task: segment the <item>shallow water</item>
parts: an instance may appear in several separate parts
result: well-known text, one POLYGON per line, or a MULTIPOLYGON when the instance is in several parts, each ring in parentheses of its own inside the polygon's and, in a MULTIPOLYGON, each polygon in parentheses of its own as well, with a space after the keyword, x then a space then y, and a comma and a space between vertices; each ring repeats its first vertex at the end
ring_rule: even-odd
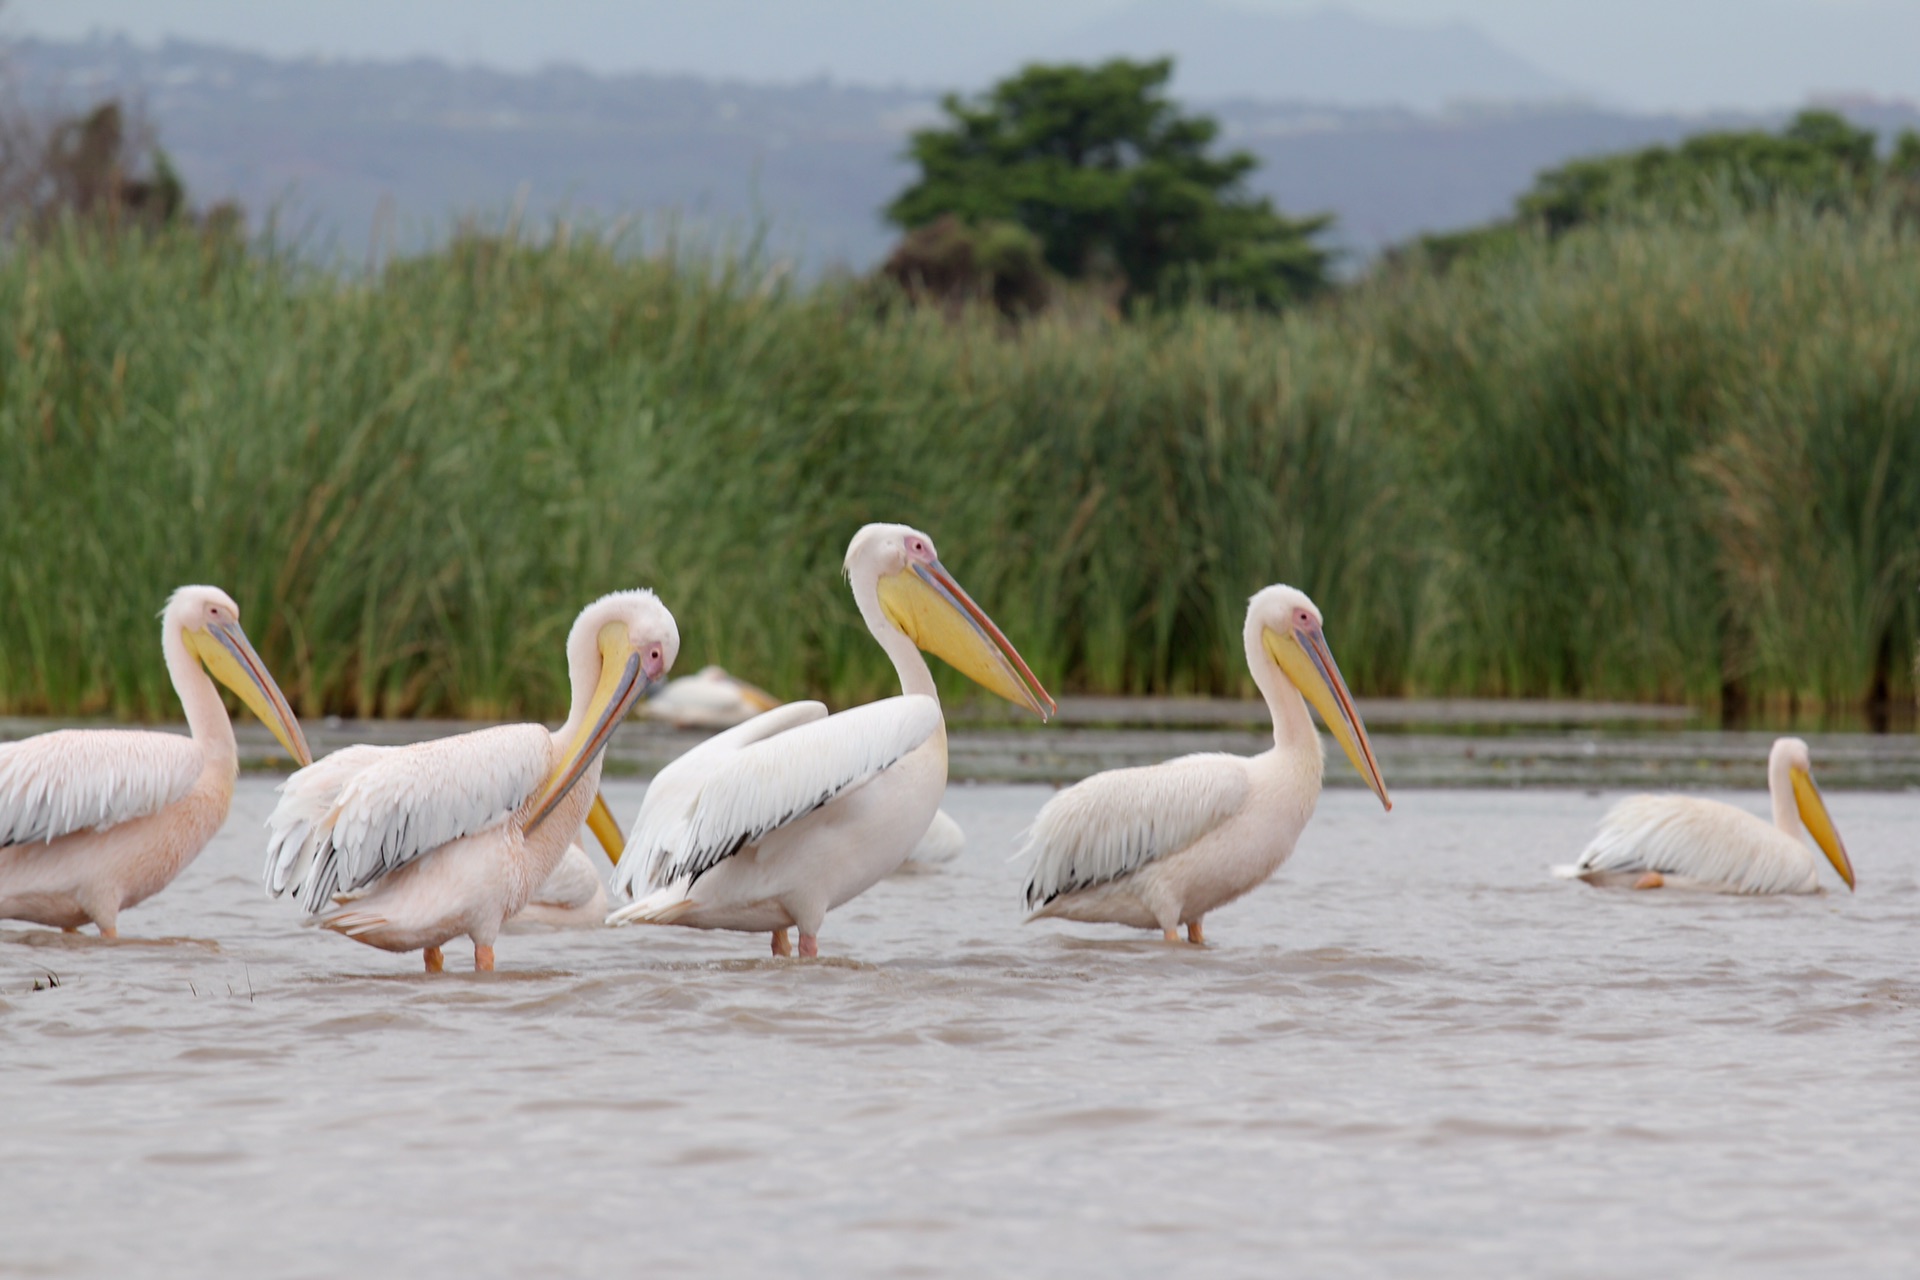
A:
MULTIPOLYGON (((820 964, 766 961, 766 938, 657 929, 505 937, 498 975, 425 977, 406 959, 298 928, 292 906, 262 900, 256 873, 270 781, 246 778, 226 832, 169 891, 121 920, 132 941, 117 946, 0 924, 0 1273, 58 1276, 445 1274, 920 1274, 1695 1275, 1913 1274, 1920 1257, 1920 794, 1830 796, 1861 876, 1860 894, 1768 901, 1599 892, 1551 879, 1613 797, 1579 792, 1404 791, 1389 816, 1364 791, 1329 792, 1294 859, 1261 891, 1209 919, 1210 948, 1171 947, 1121 930, 1020 923, 1006 848, 1048 793, 1035 787, 954 788, 947 805, 969 833, 968 853, 940 872, 894 878, 828 919, 820 964)), ((609 788, 624 819, 642 788, 609 788)))

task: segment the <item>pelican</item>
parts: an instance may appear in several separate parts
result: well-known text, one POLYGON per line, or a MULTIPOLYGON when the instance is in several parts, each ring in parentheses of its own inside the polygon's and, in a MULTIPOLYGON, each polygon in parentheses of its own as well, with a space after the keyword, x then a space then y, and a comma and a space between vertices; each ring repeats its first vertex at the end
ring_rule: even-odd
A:
POLYGON ((176 694, 184 708, 190 735, 124 730, 60 730, 0 747, 0 918, 21 919, 74 931, 90 920, 103 937, 116 938, 118 913, 153 896, 175 879, 217 833, 228 815, 238 769, 235 733, 213 680, 234 691, 300 765, 312 762, 304 735, 288 703, 245 635, 235 601, 216 586, 185 586, 173 593, 162 614, 162 652, 176 694))
POLYGON ((830 715, 818 701, 787 704, 707 740, 662 770, 648 790, 613 881, 616 892, 651 891, 609 916, 609 924, 644 923, 771 933, 773 954, 791 955, 788 928, 798 928, 800 956, 817 956, 817 935, 825 915, 894 871, 927 830, 945 790, 947 767, 945 728, 934 683, 921 649, 933 652, 989 690, 1048 719, 1055 705, 1001 631, 943 567, 927 534, 899 524, 869 524, 853 536, 844 566, 862 619, 896 668, 903 695, 830 715))
POLYGON ((1856 882, 1852 865, 1811 774, 1810 752, 1804 740, 1780 737, 1770 749, 1768 772, 1773 818, 1771 825, 1745 810, 1718 801, 1675 795, 1639 795, 1621 801, 1610 810, 1576 864, 1555 869, 1555 874, 1603 887, 1688 888, 1735 894, 1808 894, 1820 892, 1819 861, 1801 838, 1809 834, 1851 892, 1856 882))
POLYGON ((1024 897, 1032 919, 1057 918, 1159 929, 1167 942, 1178 942, 1177 926, 1185 924, 1189 943, 1204 943, 1203 917, 1267 880, 1291 854, 1321 791, 1325 757, 1306 707, 1311 702, 1358 772, 1388 810, 1392 807, 1368 737, 1325 639, 1320 611, 1302 591, 1275 584, 1251 597, 1244 629, 1245 659, 1273 717, 1274 747, 1252 758, 1212 752, 1098 774, 1053 796, 1037 815, 1021 852, 1034 858, 1024 897))
POLYGON ((649 590, 606 595, 583 610, 571 628, 566 647, 572 693, 569 717, 557 732, 536 724, 502 726, 400 747, 350 746, 291 776, 271 817, 265 880, 273 896, 291 890, 317 924, 389 952, 422 951, 428 973, 444 969, 443 944, 464 934, 473 944, 476 971, 494 969, 494 938, 552 872, 585 819, 597 790, 603 750, 613 730, 653 681, 670 668, 680 644, 673 618, 649 590))
POLYGON ((692 675, 667 681, 639 707, 638 714, 644 718, 665 721, 677 728, 728 728, 781 705, 780 701, 765 691, 730 674, 717 665, 709 665, 692 675))

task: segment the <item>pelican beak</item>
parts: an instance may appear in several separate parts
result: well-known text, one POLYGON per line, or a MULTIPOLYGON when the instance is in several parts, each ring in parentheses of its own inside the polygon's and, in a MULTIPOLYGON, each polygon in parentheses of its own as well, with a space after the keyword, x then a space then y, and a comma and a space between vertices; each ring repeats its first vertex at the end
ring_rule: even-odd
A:
POLYGON ((597 792, 585 821, 611 862, 617 865, 624 851, 625 843, 624 834, 602 794, 597 792))
POLYGON ((933 653, 990 691, 1037 714, 1044 723, 1058 708, 1004 634, 937 561, 930 564, 914 562, 909 569, 880 578, 877 589, 881 605, 888 618, 920 648, 933 653))
POLYGON ((312 763, 313 758, 301 728, 287 700, 237 622, 221 622, 205 628, 185 630, 184 639, 214 677, 233 692, 266 725, 286 751, 302 768, 312 763))
POLYGON ((1320 627, 1301 628, 1284 635, 1269 628, 1263 629, 1263 642, 1268 653, 1313 706, 1342 747, 1350 761, 1389 812, 1392 807, 1370 740, 1320 627))
POLYGON ((614 729, 662 673, 643 670, 643 654, 632 642, 625 622, 610 622, 601 629, 598 643, 602 659, 602 674, 587 709, 584 725, 547 781, 525 830, 530 832, 542 822, 604 750, 614 729))
POLYGON ((1789 772, 1798 812, 1809 833, 1851 891, 1856 889, 1855 874, 1843 843, 1828 813, 1821 795, 1808 770, 1795 765, 1790 768, 1789 772))

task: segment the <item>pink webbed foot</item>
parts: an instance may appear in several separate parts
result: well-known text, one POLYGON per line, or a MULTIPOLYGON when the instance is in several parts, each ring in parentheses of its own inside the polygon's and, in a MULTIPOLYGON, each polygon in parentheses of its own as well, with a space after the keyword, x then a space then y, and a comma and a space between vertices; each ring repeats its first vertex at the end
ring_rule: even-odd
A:
POLYGON ((817 958, 818 954, 817 936, 803 932, 799 936, 798 954, 802 958, 817 958))

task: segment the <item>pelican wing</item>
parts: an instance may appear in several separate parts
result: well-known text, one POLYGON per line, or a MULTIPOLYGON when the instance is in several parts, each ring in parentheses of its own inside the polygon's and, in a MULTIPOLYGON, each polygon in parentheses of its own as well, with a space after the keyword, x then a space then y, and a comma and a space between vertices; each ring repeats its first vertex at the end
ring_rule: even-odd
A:
POLYGON ((160 811, 185 796, 204 768, 204 757, 190 738, 169 733, 111 730, 60 730, 0 746, 0 846, 49 842, 80 831, 101 830, 160 811))
POLYGON ((1113 770, 1095 775, 1053 796, 1035 818, 1021 852, 1034 858, 1025 894, 1028 908, 1042 907, 1061 896, 1122 878, 1157 860, 1184 849, 1227 821, 1244 806, 1250 785, 1245 759, 1230 754, 1211 753, 1186 756, 1156 765, 1113 770))
POLYGON ((282 788, 283 796, 269 820, 268 889, 278 894, 291 886, 308 913, 323 911, 337 894, 357 890, 434 849, 502 822, 536 793, 552 765, 552 737, 539 725, 502 726, 396 748, 351 747, 294 774, 282 788))
POLYGON ((1653 873, 1737 893, 1770 894, 1804 891, 1817 883, 1817 867, 1810 850, 1769 823, 1737 807, 1704 798, 1669 795, 1641 795, 1622 800, 1610 810, 1577 863, 1562 873, 1574 877, 1653 873))
POLYGON ((711 739, 664 769, 649 789, 627 851, 616 874, 616 889, 629 894, 642 879, 652 889, 693 880, 762 837, 860 786, 929 740, 942 726, 939 704, 930 697, 905 695, 827 716, 820 703, 789 703, 711 739))

